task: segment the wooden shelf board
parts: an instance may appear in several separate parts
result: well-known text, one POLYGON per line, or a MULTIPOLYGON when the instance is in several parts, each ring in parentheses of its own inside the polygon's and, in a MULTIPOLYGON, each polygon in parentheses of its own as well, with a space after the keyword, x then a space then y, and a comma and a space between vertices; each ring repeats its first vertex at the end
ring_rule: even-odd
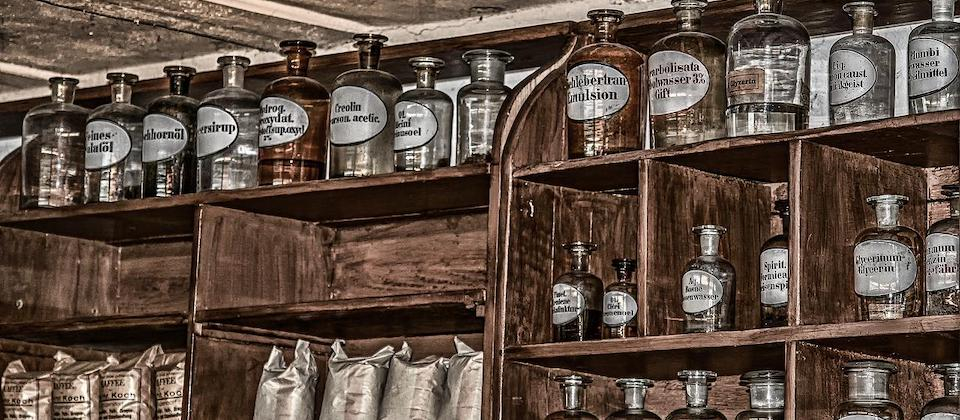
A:
POLYGON ((67 346, 81 346, 94 349, 115 351, 140 350, 152 344, 161 344, 166 349, 185 349, 188 332, 186 315, 182 313, 167 313, 163 314, 136 316, 110 316, 75 318, 55 321, 25 322, 0 324, 0 337, 8 339, 67 346))

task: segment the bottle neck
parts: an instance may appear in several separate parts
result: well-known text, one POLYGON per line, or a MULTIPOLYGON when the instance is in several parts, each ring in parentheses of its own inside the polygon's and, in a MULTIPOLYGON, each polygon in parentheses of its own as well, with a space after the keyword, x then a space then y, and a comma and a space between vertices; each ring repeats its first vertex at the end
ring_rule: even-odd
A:
POLYGON ((60 82, 51 84, 51 100, 55 103, 73 103, 75 97, 76 85, 60 82))
POLYGON ((849 387, 848 394, 850 400, 876 400, 874 399, 884 400, 888 399, 888 374, 877 372, 851 372, 847 374, 849 387))
POLYGON ((381 47, 379 44, 371 43, 362 43, 358 46, 359 50, 359 69, 379 69, 379 63, 380 59, 381 47))
POLYGON ((595 27, 594 32, 595 42, 616 42, 616 33, 618 26, 618 24, 614 22, 602 21, 598 21, 594 23, 595 27))
POLYGON ((681 9, 676 12, 679 24, 679 30, 687 32, 699 31, 701 27, 702 15, 702 11, 698 9, 681 9))
POLYGON ((632 410, 641 410, 645 408, 645 400, 646 388, 640 387, 624 388, 625 408, 632 410))
POLYGON ((477 59, 470 62, 471 70, 471 82, 484 81, 493 82, 503 84, 505 79, 506 63, 496 59, 490 58, 486 59, 477 59))
POLYGON ((940 22, 950 22, 954 21, 955 9, 955 0, 933 0, 932 13, 932 20, 940 22))
POLYGON ((945 396, 952 397, 956 397, 960 396, 960 374, 950 374, 943 377, 945 393, 945 396))
POLYGON ((858 8, 852 12, 853 26, 853 34, 872 34, 874 27, 874 10, 871 8, 858 8))
POLYGON ((749 386, 750 402, 751 409, 784 409, 785 386, 781 383, 765 383, 763 384, 752 384, 749 386))
POLYGON ((290 76, 297 76, 306 77, 308 72, 309 66, 310 54, 305 51, 294 51, 287 54, 287 74, 290 76))
POLYGON ((112 103, 130 103, 132 95, 132 85, 124 83, 115 83, 111 86, 112 96, 112 103))
POLYGON ((900 206, 895 203, 878 203, 875 209, 878 227, 887 228, 898 226, 898 221, 900 206))
POLYGON ((782 0, 755 0, 755 8, 758 13, 769 13, 782 14, 782 0))
POLYGON ((581 386, 577 385, 564 385, 564 406, 566 410, 581 410, 584 406, 584 397, 581 386))
POLYGON ((720 236, 715 234, 701 234, 700 237, 700 241, 701 255, 706 256, 714 256, 719 255, 719 244, 720 236))
POLYGON ((788 214, 781 214, 780 217, 782 225, 782 232, 784 236, 788 236, 790 231, 790 215, 788 214))
POLYGON ((633 273, 634 272, 630 270, 618 269, 616 271, 617 283, 628 283, 632 281, 633 273))
POLYGON ((189 96, 190 78, 185 76, 180 75, 170 76, 170 93, 176 95, 185 96, 189 96))
POLYGON ((234 87, 243 88, 244 84, 244 78, 245 70, 243 66, 237 65, 227 65, 222 68, 223 73, 224 87, 234 87))
POLYGON ((436 70, 431 68, 421 68, 416 70, 417 80, 417 88, 422 89, 434 89, 436 81, 436 70))
POLYGON ((702 408, 707 406, 708 402, 708 392, 709 386, 705 383, 687 383, 685 387, 687 407, 692 408, 702 408))
POLYGON ((583 253, 578 252, 573 254, 571 265, 571 271, 580 271, 585 272, 589 270, 589 254, 583 253))

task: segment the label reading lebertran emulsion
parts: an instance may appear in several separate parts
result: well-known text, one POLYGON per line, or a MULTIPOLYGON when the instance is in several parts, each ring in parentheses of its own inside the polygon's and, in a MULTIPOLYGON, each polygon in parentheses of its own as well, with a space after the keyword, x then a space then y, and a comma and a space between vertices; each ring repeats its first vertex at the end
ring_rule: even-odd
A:
POLYGON ((401 101, 395 106, 396 126, 394 134, 394 151, 398 152, 422 147, 432 141, 438 132, 438 120, 433 111, 429 108, 419 103, 411 101, 401 101))
POLYGON ((955 235, 939 233, 934 233, 927 236, 925 261, 926 267, 926 292, 932 292, 958 287, 958 246, 960 239, 955 235))
POLYGON ((609 327, 620 327, 626 325, 637 317, 638 306, 636 301, 630 294, 617 291, 613 291, 605 293, 603 304, 603 323, 609 327))
POLYGON ((898 242, 887 240, 869 240, 858 244, 854 247, 855 292, 862 296, 882 296, 901 292, 906 290, 914 284, 917 276, 917 260, 909 248, 898 242))
POLYGON ((682 306, 685 313, 690 314, 694 314, 702 312, 712 308, 721 303, 724 291, 723 283, 714 275, 705 271, 699 270, 690 270, 684 274, 681 281, 682 293, 682 306))
POLYGON ((288 99, 277 97, 268 97, 262 99, 260 104, 259 147, 272 147, 288 143, 297 140, 305 134, 309 127, 309 118, 306 111, 298 104, 288 99))
POLYGON ((575 121, 585 121, 609 117, 616 114, 626 106, 630 99, 630 84, 627 76, 615 67, 599 63, 585 63, 576 65, 568 70, 567 75, 568 88, 567 93, 567 117, 575 121))
POLYGON ((909 45, 908 68, 908 78, 910 97, 916 98, 940 91, 952 83, 957 77, 960 70, 960 63, 956 52, 946 44, 941 41, 930 38, 918 38, 910 41, 909 45))
POLYGON ((380 98, 369 90, 355 86, 343 86, 334 90, 331 96, 330 141, 333 146, 345 146, 361 144, 372 139, 378 135, 385 129, 388 122, 388 116, 386 106, 380 98))
POLYGON ((213 106, 204 106, 198 109, 197 120, 197 156, 202 157, 223 151, 230 147, 238 137, 239 131, 237 122, 233 115, 223 109, 213 106))
POLYGON ((663 51, 652 54, 649 59, 650 111, 651 115, 664 115, 679 112, 690 108, 700 102, 706 95, 710 86, 710 76, 704 64, 695 57, 679 51, 663 51))
POLYGON ((575 287, 565 284, 557 284, 553 286, 553 300, 552 321, 554 325, 565 325, 577 319, 585 311, 585 299, 582 293, 575 287))
POLYGON ((127 157, 131 150, 131 140, 128 132, 114 122, 105 120, 94 120, 87 124, 86 131, 85 169, 92 170, 106 169, 119 163, 127 157))
POLYGON ((764 305, 781 305, 787 303, 788 299, 788 280, 789 276, 788 257, 788 250, 783 248, 772 248, 762 252, 760 256, 761 303, 764 305))
POLYGON ((830 57, 830 105, 835 106, 846 104, 855 101, 870 92, 876 84, 877 78, 877 70, 873 62, 858 52, 850 50, 839 50, 832 53, 830 57))
POLYGON ((142 158, 145 163, 160 161, 170 158, 180 153, 186 147, 188 140, 187 130, 181 122, 164 114, 149 114, 144 119, 143 144, 142 158))

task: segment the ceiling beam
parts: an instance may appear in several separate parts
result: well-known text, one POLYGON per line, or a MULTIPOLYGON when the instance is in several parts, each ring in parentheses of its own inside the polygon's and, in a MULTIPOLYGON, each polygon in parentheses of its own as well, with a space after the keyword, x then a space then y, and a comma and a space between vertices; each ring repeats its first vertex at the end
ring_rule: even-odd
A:
POLYGON ((200 0, 207 2, 245 11, 272 17, 350 33, 356 33, 369 32, 369 26, 359 22, 307 9, 267 0, 200 0))

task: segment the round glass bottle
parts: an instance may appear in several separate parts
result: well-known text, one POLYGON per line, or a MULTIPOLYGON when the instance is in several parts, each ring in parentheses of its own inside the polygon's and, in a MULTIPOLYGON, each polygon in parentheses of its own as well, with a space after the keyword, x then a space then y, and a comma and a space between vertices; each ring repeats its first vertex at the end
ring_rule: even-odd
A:
POLYGON ((639 336, 638 317, 638 286, 633 277, 637 264, 636 260, 630 259, 614 259, 612 264, 617 276, 617 280, 606 287, 603 300, 603 339, 610 339, 634 337, 639 336))
POLYGON ((435 89, 437 75, 445 64, 443 60, 431 57, 416 57, 409 60, 417 75, 417 87, 402 94, 395 108, 396 126, 394 136, 395 166, 397 171, 418 171, 450 166, 452 142, 453 100, 447 95, 435 89))
POLYGON ((924 405, 920 414, 922 420, 955 420, 960 418, 960 363, 951 363, 949 364, 942 364, 934 366, 934 371, 942 376, 945 395, 930 401, 924 405))
POLYGON ((601 280, 589 271, 589 255, 596 250, 597 246, 592 243, 578 241, 562 245, 571 255, 571 267, 570 271, 561 275, 554 280, 552 291, 552 306, 553 342, 597 340, 601 338, 603 284, 601 280))
POLYGON ((471 83, 460 89, 457 96, 458 145, 457 160, 458 164, 467 164, 486 163, 491 161, 496 123, 501 108, 511 89, 504 85, 506 66, 515 59, 512 55, 504 51, 489 49, 468 50, 461 58, 471 66, 471 83))
POLYGON ((716 381, 717 376, 716 372, 700 370, 685 370, 678 373, 679 379, 684 383, 685 387, 686 407, 675 410, 666 417, 666 420, 726 420, 726 417, 720 412, 712 408, 708 407, 708 395, 711 384, 716 381))
POLYGON ((599 420, 596 416, 587 411, 584 404, 586 387, 592 382, 591 378, 578 375, 570 375, 568 376, 558 376, 554 380, 560 383, 564 398, 564 409, 550 414, 544 420, 599 420))
POLYGON ((926 298, 925 315, 943 315, 960 313, 960 283, 958 283, 958 252, 960 228, 960 185, 952 184, 942 187, 942 194, 950 200, 950 213, 948 217, 931 225, 927 232, 925 261, 926 269, 926 298))
POLYGON ((891 42, 884 38, 873 34, 874 18, 877 14, 874 1, 857 1, 845 4, 842 9, 851 16, 853 21, 853 33, 837 41, 832 47, 829 62, 829 75, 830 85, 829 96, 831 124, 836 125, 893 117, 895 108, 896 51, 891 42))
POLYGON ((750 409, 737 414, 736 420, 784 420, 785 392, 785 375, 783 371, 770 370, 750 371, 741 376, 740 384, 748 387, 750 403, 750 409))
POLYGON ((902 409, 895 403, 889 399, 888 390, 889 376, 897 372, 896 366, 887 362, 876 360, 851 361, 844 365, 843 369, 848 379, 848 398, 834 410, 834 420, 863 420, 867 419, 882 420, 903 420, 904 416, 902 409))
POLYGON ((31 109, 24 118, 22 127, 21 182, 20 208, 59 207, 81 204, 83 200, 84 185, 85 129, 90 110, 73 104, 76 89, 79 81, 71 78, 56 77, 49 79, 51 91, 51 102, 31 109))
POLYGON ((624 378, 616 380, 616 385, 623 390, 625 403, 623 409, 609 415, 605 420, 661 420, 659 416, 652 412, 645 409, 645 398, 648 389, 653 388, 654 384, 653 380, 638 378, 624 378))
POLYGON ((108 73, 107 78, 111 86, 111 103, 95 108, 88 118, 86 128, 85 174, 84 179, 85 188, 84 199, 86 203, 103 202, 114 202, 123 199, 136 199, 142 197, 142 150, 144 109, 131 104, 133 85, 139 80, 137 75, 126 73, 108 73))
POLYGON ((180 66, 168 66, 163 69, 169 80, 169 94, 156 99, 147 106, 147 115, 144 119, 143 150, 143 189, 144 197, 163 197, 191 193, 195 192, 197 187, 196 136, 196 119, 199 101, 188 96, 191 79, 196 73, 195 68, 180 66))
POLYGON ((960 62, 957 55, 960 50, 960 23, 955 22, 955 0, 932 0, 932 21, 917 27, 912 31, 909 38, 907 59, 909 108, 911 114, 915 114, 960 108, 960 62))
POLYGON ((767 240, 762 246, 760 256, 760 285, 761 323, 762 327, 773 327, 786 326, 788 322, 787 308, 789 287, 789 244, 788 240, 789 228, 789 205, 787 200, 776 200, 773 211, 782 219, 782 233, 767 240))
POLYGON ((693 228, 693 232, 700 245, 701 254, 689 262, 681 280, 681 291, 682 307, 685 314, 685 333, 701 332, 708 332, 733 329, 735 324, 736 275, 733 265, 719 254, 719 249, 721 236, 726 233, 726 228, 715 225, 703 225, 693 228))

